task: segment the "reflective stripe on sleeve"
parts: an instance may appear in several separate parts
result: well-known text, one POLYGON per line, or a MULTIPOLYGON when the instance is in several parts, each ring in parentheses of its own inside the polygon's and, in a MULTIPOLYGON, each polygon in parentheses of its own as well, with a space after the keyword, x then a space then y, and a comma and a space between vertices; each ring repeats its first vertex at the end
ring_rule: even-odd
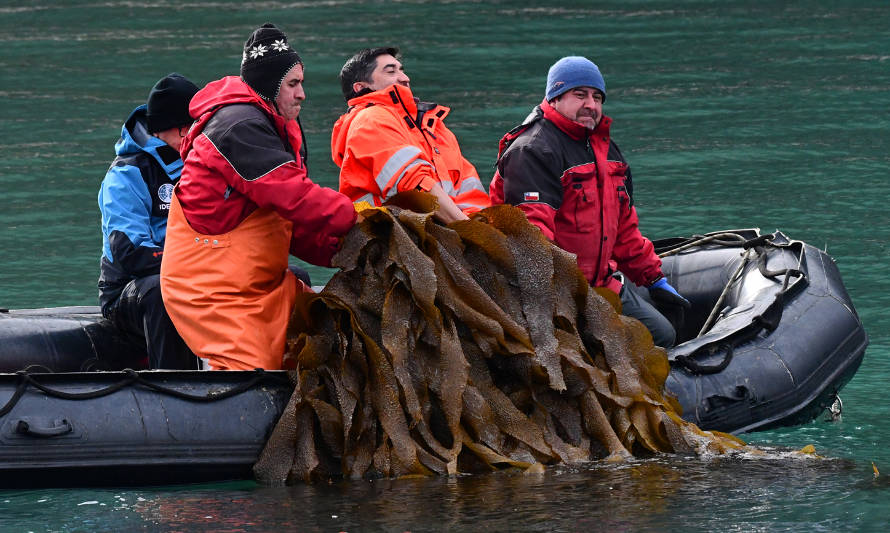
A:
POLYGON ((409 170, 415 167, 420 166, 428 166, 432 168, 432 164, 422 159, 417 159, 405 167, 398 177, 392 184, 386 195, 387 200, 393 196, 398 193, 398 184, 409 170))
POLYGON ((379 196, 369 193, 364 195, 353 201, 354 205, 360 202, 365 202, 371 205, 378 206, 382 204, 381 198, 379 196))
POLYGON ((375 179, 375 181, 381 191, 385 189, 394 175, 407 163, 421 153, 420 149, 414 146, 407 146, 400 149, 389 158, 375 179))
POLYGON ((458 195, 463 194, 470 192, 474 190, 479 190, 485 192, 480 179, 477 177, 470 177, 463 180, 457 193, 458 195))

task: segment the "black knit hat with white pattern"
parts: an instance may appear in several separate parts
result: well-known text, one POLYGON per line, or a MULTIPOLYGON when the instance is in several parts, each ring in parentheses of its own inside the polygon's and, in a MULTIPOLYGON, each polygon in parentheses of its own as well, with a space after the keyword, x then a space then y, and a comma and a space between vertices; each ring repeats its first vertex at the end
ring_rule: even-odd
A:
POLYGON ((244 46, 240 73, 243 81, 262 97, 270 102, 274 102, 278 95, 281 83, 289 71, 297 64, 303 64, 300 56, 288 43, 287 36, 271 23, 266 23, 251 34, 244 46))

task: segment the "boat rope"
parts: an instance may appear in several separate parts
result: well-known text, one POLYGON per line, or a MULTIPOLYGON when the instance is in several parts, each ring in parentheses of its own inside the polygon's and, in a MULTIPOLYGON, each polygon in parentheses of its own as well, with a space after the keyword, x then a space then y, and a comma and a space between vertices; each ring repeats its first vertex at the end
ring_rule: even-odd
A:
POLYGON ((292 386, 289 378, 267 372, 262 369, 255 369, 251 379, 222 391, 214 391, 203 395, 189 394, 176 389, 155 383, 142 377, 140 373, 131 369, 126 369, 120 372, 127 376, 118 382, 103 388, 92 391, 74 393, 54 389, 40 383, 35 379, 35 375, 27 371, 16 372, 20 379, 15 392, 7 403, 0 410, 0 418, 12 410, 31 385, 48 396, 69 400, 85 400, 106 396, 132 385, 140 385, 163 394, 188 401, 199 402, 209 402, 218 401, 238 395, 252 388, 265 381, 275 381, 292 386))
POLYGON ((721 345, 711 345, 709 348, 711 355, 715 354, 721 347, 726 350, 723 360, 719 364, 713 365, 702 365, 693 360, 691 353, 689 356, 683 355, 678 355, 675 359, 675 361, 691 372, 698 375, 706 375, 719 373, 725 369, 732 360, 735 346, 733 343, 725 343, 721 345))
POLYGON ((4 416, 11 411, 14 406, 18 403, 19 399, 23 396, 25 391, 27 388, 27 382, 21 380, 18 385, 15 392, 7 403, 3 408, 0 408, 0 417, 4 416))
POLYGON ((725 232, 707 236, 693 236, 689 242, 660 254, 659 258, 677 254, 683 251, 709 244, 733 247, 741 247, 745 249, 741 262, 735 272, 731 275, 699 332, 695 338, 701 337, 711 328, 718 317, 724 301, 732 286, 740 277, 751 258, 752 250, 761 258, 760 272, 766 277, 774 277, 778 272, 767 271, 765 265, 765 255, 763 251, 763 246, 772 244, 775 234, 762 235, 752 239, 747 239, 736 233, 725 232))
POLYGON ((709 315, 696 337, 697 338, 705 334, 712 326, 722 308, 722 305, 733 283, 739 278, 750 260, 752 249, 747 249, 744 253, 741 261, 738 267, 724 287, 709 315))
MULTIPOLYGON (((698 235, 693 235, 690 241, 679 246, 658 254, 660 258, 678 254, 689 249, 709 244, 714 244, 723 246, 736 247, 742 246, 748 241, 741 235, 734 233, 720 233, 708 236, 698 235)), ((755 240, 765 237, 773 238, 773 234, 759 237, 755 240)))
POLYGON ((719 346, 714 344, 706 345, 710 355, 714 355, 720 347, 726 350, 723 360, 715 365, 702 365, 692 359, 702 352, 703 347, 688 355, 679 355, 673 360, 693 374, 713 374, 724 370, 732 359, 735 347, 748 338, 764 329, 772 331, 778 327, 783 313, 784 298, 789 289, 791 279, 801 277, 806 279, 806 274, 801 270, 802 254, 798 259, 798 267, 772 270, 767 267, 767 255, 764 248, 768 246, 778 247, 773 241, 775 234, 762 235, 752 239, 747 239, 735 233, 721 233, 707 236, 693 236, 690 241, 658 255, 664 257, 707 244, 743 248, 742 260, 727 282, 699 332, 696 338, 700 338, 710 330, 719 317, 725 300, 731 288, 741 277, 748 264, 756 257, 758 270, 763 277, 773 279, 779 276, 784 276, 781 289, 777 293, 773 303, 768 306, 765 311, 752 319, 754 329, 741 336, 722 342, 719 346))

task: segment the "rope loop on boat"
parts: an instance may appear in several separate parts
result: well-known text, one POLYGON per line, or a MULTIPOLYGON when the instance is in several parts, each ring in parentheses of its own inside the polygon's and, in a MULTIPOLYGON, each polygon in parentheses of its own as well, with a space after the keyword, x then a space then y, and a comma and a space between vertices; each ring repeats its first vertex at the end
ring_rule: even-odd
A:
POLYGON ((29 371, 22 371, 16 372, 20 379, 15 392, 8 402, 0 410, 0 418, 12 410, 27 390, 28 386, 32 386, 49 396, 67 400, 82 400, 98 398, 112 394, 126 387, 137 384, 163 394, 188 401, 199 402, 213 402, 236 396, 252 388, 265 381, 277 381, 288 385, 292 385, 288 378, 269 373, 262 369, 255 369, 251 379, 223 391, 213 391, 203 395, 189 394, 173 388, 158 384, 146 379, 138 372, 132 369, 126 369, 121 372, 127 376, 118 382, 103 388, 92 391, 73 393, 51 388, 38 382, 29 371))
POLYGON ((773 234, 767 234, 745 241, 742 245, 742 247, 747 250, 747 249, 756 248, 762 247, 766 245, 773 245, 772 241, 776 236, 773 234))
POLYGON ((733 359, 734 345, 730 343, 725 343, 718 346, 712 346, 710 351, 712 355, 720 348, 724 348, 726 351, 722 360, 719 364, 713 365, 705 365, 697 363, 691 356, 679 355, 673 360, 678 364, 694 374, 701 375, 707 375, 719 373, 725 369, 733 359))
POLYGON ((24 394, 27 388, 27 381, 23 380, 20 380, 15 392, 7 403, 3 408, 0 408, 0 417, 5 415, 12 410, 13 407, 17 404, 19 400, 24 394))
POLYGON ((788 268, 776 270, 772 270, 768 269, 766 264, 767 258, 765 251, 760 247, 755 247, 754 249, 758 256, 758 268, 761 275, 767 278, 774 278, 783 275, 785 276, 782 291, 784 292, 787 288, 791 277, 804 277, 805 275, 799 268, 788 268))
POLYGON ((707 244, 714 244, 723 246, 734 247, 743 246, 746 241, 742 236, 735 233, 720 233, 708 236, 700 235, 693 235, 690 241, 677 247, 658 254, 662 258, 678 254, 689 249, 701 246, 707 244))
POLYGON ((772 242, 775 237, 775 233, 761 235, 752 239, 746 239, 740 234, 729 232, 725 232, 706 236, 702 235, 693 235, 688 242, 674 248, 658 254, 660 258, 678 254, 690 249, 708 244, 729 247, 740 247, 746 250, 748 249, 766 246, 779 246, 772 242))

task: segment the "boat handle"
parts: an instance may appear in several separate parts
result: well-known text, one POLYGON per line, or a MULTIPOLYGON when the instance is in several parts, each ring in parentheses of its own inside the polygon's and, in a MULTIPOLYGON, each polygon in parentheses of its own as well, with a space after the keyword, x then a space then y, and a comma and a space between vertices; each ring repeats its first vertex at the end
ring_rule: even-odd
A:
POLYGON ((51 427, 38 427, 33 424, 25 420, 19 420, 16 426, 16 432, 20 434, 36 437, 51 437, 63 435, 73 431, 73 427, 67 419, 56 419, 51 427))

